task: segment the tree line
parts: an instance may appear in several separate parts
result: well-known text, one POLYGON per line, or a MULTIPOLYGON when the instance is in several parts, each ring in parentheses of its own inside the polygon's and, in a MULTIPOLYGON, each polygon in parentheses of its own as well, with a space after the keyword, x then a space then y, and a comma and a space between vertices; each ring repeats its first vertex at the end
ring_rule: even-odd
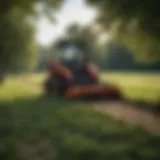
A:
POLYGON ((148 71, 160 71, 160 61, 159 59, 149 60, 143 61, 145 60, 139 60, 135 53, 134 53, 124 45, 120 43, 110 42, 106 42, 102 45, 99 44, 96 32, 94 31, 92 26, 90 25, 83 27, 77 24, 71 24, 73 25, 69 25, 66 29, 66 35, 60 38, 49 47, 41 47, 41 50, 39 56, 37 68, 36 67, 37 71, 44 71, 46 68, 46 64, 48 59, 53 59, 55 58, 57 53, 56 51, 56 47, 58 46, 62 46, 67 43, 71 43, 73 44, 78 42, 82 44, 83 45, 82 47, 87 57, 89 57, 90 61, 91 61, 99 66, 102 70, 115 71, 143 71, 141 72, 148 71))

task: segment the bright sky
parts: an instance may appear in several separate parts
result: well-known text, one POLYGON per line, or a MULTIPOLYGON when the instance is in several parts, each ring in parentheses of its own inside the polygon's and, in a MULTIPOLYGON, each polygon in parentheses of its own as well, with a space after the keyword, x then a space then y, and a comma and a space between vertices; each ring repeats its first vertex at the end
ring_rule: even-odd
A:
POLYGON ((94 9, 87 6, 84 1, 86 0, 66 0, 65 4, 63 6, 59 12, 57 16, 58 16, 57 20, 58 20, 57 24, 52 24, 44 18, 40 19, 37 24, 37 34, 36 38, 39 43, 43 45, 46 45, 57 39, 57 37, 58 37, 63 34, 64 30, 68 25, 72 23, 77 22, 83 25, 90 23, 95 17, 96 16, 96 12, 94 9))

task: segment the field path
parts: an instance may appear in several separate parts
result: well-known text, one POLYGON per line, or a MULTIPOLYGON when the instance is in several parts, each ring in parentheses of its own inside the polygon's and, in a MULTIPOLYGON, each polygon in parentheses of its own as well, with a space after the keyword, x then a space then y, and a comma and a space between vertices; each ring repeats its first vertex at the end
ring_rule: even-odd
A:
POLYGON ((128 104, 126 104, 122 102, 107 102, 109 103, 103 102, 98 103, 94 104, 96 110, 108 115, 112 116, 120 120, 122 120, 128 123, 133 125, 137 125, 143 128, 151 133, 160 135, 160 118, 159 116, 152 113, 143 109, 137 108, 136 106, 128 104))
MULTIPOLYGON (((157 134, 160 135, 160 116, 158 115, 153 114, 153 113, 143 109, 140 109, 140 107, 137 108, 136 105, 124 103, 125 102, 118 102, 115 101, 111 102, 102 102, 92 103, 95 109, 96 110, 104 114, 111 116, 115 118, 126 122, 132 125, 137 125, 143 128, 149 132, 153 134, 157 134)), ((19 81, 19 84, 23 84, 21 85, 23 86, 25 82, 25 86, 32 88, 34 90, 41 92, 43 92, 42 88, 34 84, 24 79, 19 81)))

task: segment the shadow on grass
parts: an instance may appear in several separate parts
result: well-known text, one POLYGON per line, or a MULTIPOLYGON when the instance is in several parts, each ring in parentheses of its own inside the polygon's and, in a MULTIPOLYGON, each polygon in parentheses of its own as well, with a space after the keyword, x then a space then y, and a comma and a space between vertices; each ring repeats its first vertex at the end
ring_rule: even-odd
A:
POLYGON ((149 159, 156 160, 160 159, 158 147, 160 141, 159 137, 152 136, 140 129, 129 126, 120 121, 119 121, 96 112, 84 105, 83 103, 71 102, 54 97, 41 96, 37 98, 16 100, 12 102, 0 103, 1 124, 0 129, 3 137, 1 137, 4 142, 1 146, 2 150, 0 153, 2 153, 3 157, 1 155, 0 159, 5 160, 14 159, 18 159, 22 160, 27 159, 29 160, 40 157, 46 160, 53 160, 53 158, 59 160, 68 160, 72 159, 77 160, 89 159, 96 160, 98 159, 103 160, 109 159, 110 160, 134 160, 149 159), (14 156, 18 154, 18 158, 14 156))

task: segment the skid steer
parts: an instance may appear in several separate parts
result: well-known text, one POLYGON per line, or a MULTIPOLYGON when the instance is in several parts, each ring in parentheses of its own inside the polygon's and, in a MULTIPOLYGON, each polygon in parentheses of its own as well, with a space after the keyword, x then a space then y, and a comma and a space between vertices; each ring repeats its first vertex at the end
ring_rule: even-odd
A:
POLYGON ((104 84, 100 82, 99 77, 99 73, 97 67, 91 63, 87 55, 82 48, 83 47, 79 44, 65 44, 57 53, 55 58, 53 60, 49 60, 47 64, 47 68, 48 74, 47 80, 45 82, 45 89, 46 93, 51 94, 55 94, 59 96, 61 96, 68 99, 77 99, 92 100, 119 99, 121 98, 121 94, 120 90, 117 86, 109 84, 104 84))

